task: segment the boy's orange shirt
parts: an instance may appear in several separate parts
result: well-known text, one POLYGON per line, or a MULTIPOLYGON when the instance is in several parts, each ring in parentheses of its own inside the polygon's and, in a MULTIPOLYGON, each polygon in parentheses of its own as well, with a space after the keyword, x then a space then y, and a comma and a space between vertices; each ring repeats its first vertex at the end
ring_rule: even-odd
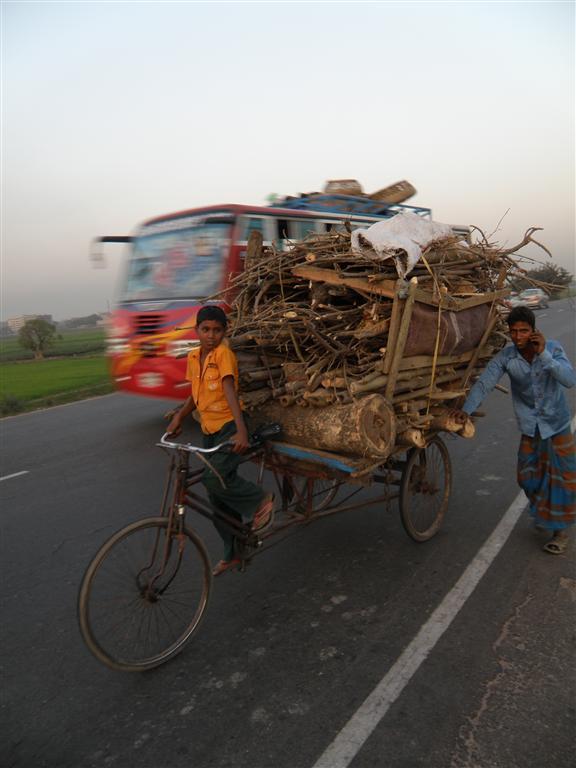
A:
POLYGON ((202 371, 200 367, 200 359, 201 349, 197 348, 188 354, 186 379, 191 382, 191 393, 195 404, 201 418, 202 431, 207 434, 212 434, 218 431, 228 422, 234 419, 223 390, 222 379, 226 376, 233 375, 236 392, 238 388, 238 366, 236 356, 225 343, 221 343, 218 347, 207 354, 202 371))

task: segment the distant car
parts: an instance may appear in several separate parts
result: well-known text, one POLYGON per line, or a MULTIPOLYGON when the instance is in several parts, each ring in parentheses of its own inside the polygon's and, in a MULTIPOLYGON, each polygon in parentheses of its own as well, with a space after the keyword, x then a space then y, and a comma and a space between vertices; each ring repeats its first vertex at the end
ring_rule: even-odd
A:
POLYGON ((524 289, 515 299, 515 304, 512 306, 526 306, 532 309, 543 309, 548 308, 548 301, 549 297, 544 290, 538 288, 524 289))
POLYGON ((518 305, 519 297, 517 292, 513 291, 506 297, 502 300, 501 310, 505 315, 509 313, 511 309, 518 305))

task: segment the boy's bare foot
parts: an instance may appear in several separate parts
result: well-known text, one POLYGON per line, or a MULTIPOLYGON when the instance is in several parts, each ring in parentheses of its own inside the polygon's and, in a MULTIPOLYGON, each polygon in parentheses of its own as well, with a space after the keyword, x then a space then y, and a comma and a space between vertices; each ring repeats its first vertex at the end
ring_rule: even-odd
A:
POLYGON ((230 560, 220 560, 214 567, 211 574, 215 577, 220 575, 223 573, 240 565, 240 559, 236 558, 230 560))

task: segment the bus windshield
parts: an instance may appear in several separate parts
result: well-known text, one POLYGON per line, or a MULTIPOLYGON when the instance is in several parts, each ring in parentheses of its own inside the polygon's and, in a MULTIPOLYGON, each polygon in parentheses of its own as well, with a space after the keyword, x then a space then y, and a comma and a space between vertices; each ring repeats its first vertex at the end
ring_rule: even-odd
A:
POLYGON ((231 221, 214 221, 177 228, 175 221, 171 227, 144 226, 133 240, 132 251, 128 264, 125 283, 120 292, 120 302, 156 299, 203 299, 220 290, 230 245, 231 221))

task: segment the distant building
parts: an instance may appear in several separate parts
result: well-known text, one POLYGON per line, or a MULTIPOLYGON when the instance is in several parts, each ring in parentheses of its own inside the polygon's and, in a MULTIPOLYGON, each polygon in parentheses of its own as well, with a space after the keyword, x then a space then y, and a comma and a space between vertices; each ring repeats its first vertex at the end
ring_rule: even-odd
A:
POLYGON ((44 320, 51 323, 53 322, 52 315, 22 315, 11 318, 7 318, 7 324, 10 329, 15 333, 16 333, 23 327, 25 323, 31 320, 40 319, 44 320))

